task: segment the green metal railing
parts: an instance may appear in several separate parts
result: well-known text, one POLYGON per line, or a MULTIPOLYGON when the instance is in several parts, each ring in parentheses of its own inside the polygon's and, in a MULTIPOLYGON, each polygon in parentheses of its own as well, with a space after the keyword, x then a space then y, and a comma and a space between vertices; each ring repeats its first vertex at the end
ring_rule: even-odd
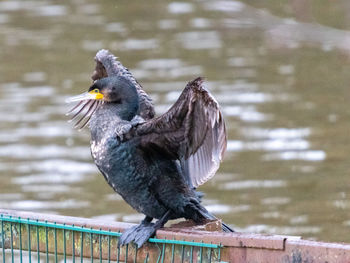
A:
POLYGON ((118 240, 122 233, 109 230, 96 229, 66 224, 61 224, 54 222, 42 221, 0 214, 0 259, 3 263, 10 262, 15 263, 30 262, 74 262, 136 262, 169 262, 173 263, 182 262, 187 262, 191 263, 200 262, 221 262, 222 245, 200 242, 192 242, 180 240, 150 238, 148 243, 138 250, 134 245, 127 245, 123 247, 118 247, 118 240))

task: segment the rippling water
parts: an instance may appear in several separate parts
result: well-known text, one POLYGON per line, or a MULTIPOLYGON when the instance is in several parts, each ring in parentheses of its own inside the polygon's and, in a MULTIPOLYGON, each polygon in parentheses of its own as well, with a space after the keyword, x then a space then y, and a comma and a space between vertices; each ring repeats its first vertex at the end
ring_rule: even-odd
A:
POLYGON ((350 4, 346 0, 319 5, 306 0, 302 9, 297 0, 286 3, 254 1, 222 1, 200 0, 190 2, 138 1, 106 1, 80 0, 55 2, 40 0, 36 1, 0 1, 0 181, 0 208, 15 209, 136 222, 143 218, 126 204, 107 185, 91 161, 89 149, 89 134, 87 130, 80 132, 73 130, 64 115, 68 107, 64 102, 67 97, 88 89, 96 51, 101 48, 111 49, 134 74, 154 100, 158 114, 165 111, 174 103, 187 82, 199 75, 206 77, 207 85, 221 105, 228 126, 229 140, 225 159, 217 175, 200 189, 206 193, 205 206, 239 231, 300 235, 321 240, 350 242, 349 188, 350 152, 348 145, 350 126, 349 92, 350 78, 350 4))

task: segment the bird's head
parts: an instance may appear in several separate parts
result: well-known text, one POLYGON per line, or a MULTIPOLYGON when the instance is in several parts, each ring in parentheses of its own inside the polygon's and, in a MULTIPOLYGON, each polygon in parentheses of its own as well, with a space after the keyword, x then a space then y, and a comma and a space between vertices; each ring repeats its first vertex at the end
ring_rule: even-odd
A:
POLYGON ((112 77, 108 77, 97 80, 90 87, 88 91, 82 94, 72 97, 71 97, 66 100, 68 103, 75 102, 79 102, 66 114, 72 116, 71 121, 78 116, 80 116, 75 125, 75 128, 83 129, 88 123, 91 117, 102 104, 107 103, 119 104, 123 104, 128 106, 127 110, 132 114, 138 109, 138 95, 136 89, 134 85, 129 79, 122 76, 114 76, 112 77))

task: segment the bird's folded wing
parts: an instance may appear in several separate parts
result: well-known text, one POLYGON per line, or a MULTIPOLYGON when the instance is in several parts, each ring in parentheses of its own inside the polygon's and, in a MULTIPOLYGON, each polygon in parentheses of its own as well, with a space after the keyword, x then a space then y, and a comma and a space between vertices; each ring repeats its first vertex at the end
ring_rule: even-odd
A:
POLYGON ((142 118, 146 119, 150 119, 154 117, 155 113, 154 107, 151 99, 148 95, 142 88, 142 87, 137 81, 128 69, 122 65, 122 64, 112 53, 104 49, 100 49, 97 53, 95 57, 96 65, 95 70, 92 76, 92 80, 96 80, 104 77, 111 76, 121 75, 129 79, 135 86, 139 95, 140 106, 139 113, 142 118))
POLYGON ((137 126, 135 132, 141 139, 141 147, 152 148, 163 152, 175 160, 180 160, 181 166, 187 181, 194 187, 196 187, 204 183, 212 177, 218 169, 225 150, 227 141, 226 136, 225 124, 217 102, 203 86, 203 80, 198 78, 189 82, 177 101, 165 114, 137 126))

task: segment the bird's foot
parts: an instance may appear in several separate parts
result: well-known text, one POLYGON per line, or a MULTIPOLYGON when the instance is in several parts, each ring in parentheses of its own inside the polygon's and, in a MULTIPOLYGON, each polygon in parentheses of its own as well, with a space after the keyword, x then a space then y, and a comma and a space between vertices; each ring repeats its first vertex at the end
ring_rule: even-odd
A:
POLYGON ((132 126, 132 127, 136 127, 136 126, 145 122, 145 121, 141 116, 137 115, 135 115, 135 116, 130 122, 132 126))
POLYGON ((136 245, 138 249, 139 248, 151 237, 155 234, 156 230, 160 228, 157 224, 151 223, 147 223, 149 224, 141 224, 137 226, 132 227, 126 230, 122 235, 119 240, 119 242, 118 246, 123 246, 133 241, 136 245))
POLYGON ((115 135, 119 142, 121 142, 125 140, 124 136, 131 130, 132 126, 129 122, 125 121, 123 122, 121 122, 115 129, 115 135))
POLYGON ((129 139, 131 135, 128 133, 132 130, 131 129, 144 122, 146 121, 141 117, 137 115, 129 122, 127 121, 121 122, 115 130, 115 135, 119 142, 122 142, 129 139))

